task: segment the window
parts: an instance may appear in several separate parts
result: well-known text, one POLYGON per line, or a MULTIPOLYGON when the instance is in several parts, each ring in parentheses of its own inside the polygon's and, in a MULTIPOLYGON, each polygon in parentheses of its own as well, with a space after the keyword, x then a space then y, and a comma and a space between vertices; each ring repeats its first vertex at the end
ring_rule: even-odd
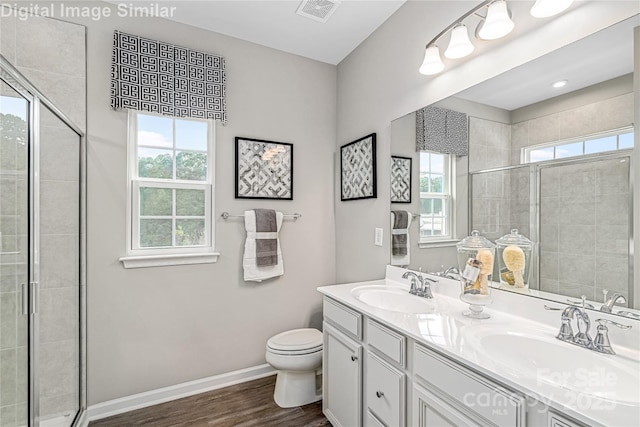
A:
POLYGON ((420 156, 420 243, 426 243, 447 240, 452 238, 453 234, 452 226, 453 222, 452 218, 453 206, 452 190, 453 186, 452 159, 450 155, 421 151, 420 156))
POLYGON ((539 145, 523 148, 523 163, 530 163, 563 158, 594 154, 632 148, 634 144, 634 133, 633 128, 625 128, 603 133, 586 138, 582 138, 539 145))
POLYGON ((130 190, 128 256, 122 259, 126 267, 180 264, 187 263, 215 262, 217 254, 213 252, 213 149, 214 123, 208 120, 177 118, 130 111, 129 160, 130 190))

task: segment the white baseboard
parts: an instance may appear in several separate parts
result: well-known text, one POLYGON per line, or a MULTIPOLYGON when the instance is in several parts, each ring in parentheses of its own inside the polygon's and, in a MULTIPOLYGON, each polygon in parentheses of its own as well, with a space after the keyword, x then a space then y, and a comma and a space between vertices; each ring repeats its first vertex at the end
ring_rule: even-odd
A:
POLYGON ((277 372, 268 364, 264 364, 219 375, 192 381, 120 398, 89 406, 87 411, 89 422, 130 411, 178 399, 213 390, 273 375, 277 372))

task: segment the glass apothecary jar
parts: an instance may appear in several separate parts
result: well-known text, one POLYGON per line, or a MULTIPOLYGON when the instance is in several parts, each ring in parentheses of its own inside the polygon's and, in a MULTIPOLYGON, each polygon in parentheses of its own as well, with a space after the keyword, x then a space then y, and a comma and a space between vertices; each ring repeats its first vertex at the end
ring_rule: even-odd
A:
POLYGON ((512 229, 510 233, 496 240, 498 255, 501 288, 523 292, 528 292, 531 267, 531 260, 533 249, 533 243, 527 238, 519 233, 517 229, 512 229))
POLYGON ((491 304, 491 286, 490 286, 494 263, 495 255, 495 245, 487 239, 479 234, 478 230, 473 230, 471 235, 460 241, 457 245, 457 254, 459 266, 459 270, 461 273, 461 290, 460 299, 469 304, 469 310, 462 313, 466 316, 474 318, 483 319, 491 317, 482 309, 486 305, 491 304))

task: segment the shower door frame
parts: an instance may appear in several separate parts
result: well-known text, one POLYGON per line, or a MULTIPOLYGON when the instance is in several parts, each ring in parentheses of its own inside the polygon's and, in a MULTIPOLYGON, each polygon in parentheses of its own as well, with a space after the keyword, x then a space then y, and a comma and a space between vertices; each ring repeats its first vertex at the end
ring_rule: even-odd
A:
POLYGON ((39 355, 39 279, 40 231, 39 227, 40 213, 39 199, 40 195, 40 107, 44 106, 70 129, 78 135, 80 180, 79 185, 79 250, 78 317, 79 321, 78 376, 79 406, 71 426, 80 426, 85 421, 87 406, 86 379, 86 199, 86 135, 69 117, 58 108, 3 56, 0 53, 0 75, 7 84, 29 102, 28 139, 28 173, 29 193, 28 202, 29 222, 28 229, 29 243, 28 266, 28 282, 22 289, 22 314, 28 316, 28 426, 40 426, 39 389, 40 385, 38 373, 39 355))
POLYGON ((473 226, 473 176, 479 174, 529 168, 530 225, 531 237, 534 242, 534 249, 533 254, 535 275, 538 281, 536 290, 539 290, 540 272, 540 216, 541 194, 540 178, 541 170, 545 168, 570 164, 586 163, 612 159, 629 158, 629 217, 628 280, 628 297, 630 302, 635 301, 635 289, 634 274, 639 274, 634 271, 634 236, 633 209, 634 189, 633 180, 635 168, 634 164, 633 149, 621 149, 616 151, 591 154, 544 161, 532 163, 524 163, 516 165, 472 171, 468 173, 469 202, 468 211, 468 229, 471 230, 473 226))

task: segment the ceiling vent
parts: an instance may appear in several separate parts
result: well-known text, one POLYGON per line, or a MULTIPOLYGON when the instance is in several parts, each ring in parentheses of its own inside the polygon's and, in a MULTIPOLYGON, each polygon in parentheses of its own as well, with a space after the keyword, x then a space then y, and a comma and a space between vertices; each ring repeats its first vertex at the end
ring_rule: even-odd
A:
POLYGON ((297 9, 296 13, 304 17, 320 22, 325 23, 330 17, 340 4, 342 0, 303 0, 297 9))

